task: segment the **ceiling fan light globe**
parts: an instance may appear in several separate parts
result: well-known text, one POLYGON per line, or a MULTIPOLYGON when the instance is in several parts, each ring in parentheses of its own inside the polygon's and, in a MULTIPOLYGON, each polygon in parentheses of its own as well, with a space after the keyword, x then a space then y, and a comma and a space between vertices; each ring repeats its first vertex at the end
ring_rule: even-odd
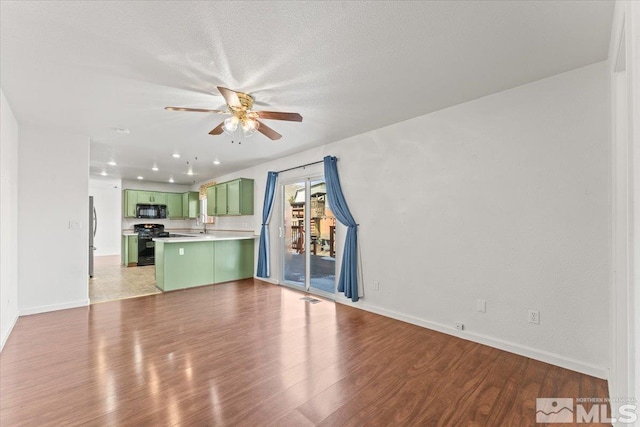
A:
POLYGON ((246 132, 254 132, 258 129, 259 125, 257 121, 250 119, 243 121, 242 126, 243 131, 246 132))
POLYGON ((251 136, 258 130, 259 126, 259 122, 256 121, 251 119, 247 119, 242 122, 242 126, 243 134, 246 138, 251 136))
POLYGON ((255 129, 245 130, 243 128, 243 133, 244 137, 251 137, 254 133, 255 135, 256 131, 255 129))
POLYGON ((237 130, 238 125, 239 121, 237 117, 233 116, 224 120, 224 122, 223 129, 226 133, 231 134, 237 130))

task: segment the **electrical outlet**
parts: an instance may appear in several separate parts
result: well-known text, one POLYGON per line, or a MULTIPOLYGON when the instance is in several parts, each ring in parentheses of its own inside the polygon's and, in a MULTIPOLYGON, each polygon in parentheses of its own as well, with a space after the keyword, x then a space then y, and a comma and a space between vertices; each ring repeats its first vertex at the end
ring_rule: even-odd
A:
POLYGON ((528 322, 535 324, 540 324, 540 314, 538 310, 529 310, 528 313, 528 322))
POLYGON ((380 289, 380 286, 379 281, 374 281, 373 284, 374 290, 376 290, 376 291, 380 289))
POLYGON ((179 255, 184 255, 184 248, 179 248, 179 255))
POLYGON ((464 330, 464 324, 460 322, 456 322, 455 326, 457 330, 462 330, 460 331, 464 330))
POLYGON ((486 300, 478 299, 477 302, 477 311, 479 312, 486 313, 486 300))

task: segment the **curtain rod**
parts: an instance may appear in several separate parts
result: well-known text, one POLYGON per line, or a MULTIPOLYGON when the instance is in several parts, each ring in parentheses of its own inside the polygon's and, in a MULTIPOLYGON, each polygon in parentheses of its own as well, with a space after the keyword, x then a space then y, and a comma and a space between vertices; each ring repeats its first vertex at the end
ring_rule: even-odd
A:
POLYGON ((323 160, 319 161, 318 161, 302 165, 286 169, 279 171, 277 171, 278 174, 284 172, 300 168, 303 168, 308 166, 317 164, 322 163, 325 161, 323 160))

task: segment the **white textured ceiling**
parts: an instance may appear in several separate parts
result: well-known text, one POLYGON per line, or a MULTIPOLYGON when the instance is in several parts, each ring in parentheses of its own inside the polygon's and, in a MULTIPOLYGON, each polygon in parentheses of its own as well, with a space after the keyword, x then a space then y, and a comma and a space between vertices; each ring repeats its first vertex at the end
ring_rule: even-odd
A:
POLYGON ((112 176, 132 179, 141 174, 148 180, 166 182, 172 175, 178 184, 199 181, 322 144, 328 143, 602 60, 606 59, 613 8, 612 1, 481 1, 403 2, 399 1, 305 2, 70 1, 2 1, 0 31, 1 86, 19 123, 88 135, 91 141, 91 175, 97 175, 104 169, 112 176), (215 88, 220 85, 255 95, 258 109, 298 112, 304 117, 303 123, 264 121, 284 137, 274 142, 259 134, 232 144, 232 137, 207 135, 225 116, 211 114, 164 111, 166 105, 221 109, 225 104, 215 88), (117 134, 113 128, 129 128, 129 135, 117 134), (187 176, 187 160, 197 175, 187 176), (112 158, 119 164, 115 168, 106 164, 112 158), (170 156, 176 151, 183 156, 177 160, 170 156), (216 158, 223 163, 218 167, 211 163, 216 158), (155 162, 160 171, 150 171, 155 162))

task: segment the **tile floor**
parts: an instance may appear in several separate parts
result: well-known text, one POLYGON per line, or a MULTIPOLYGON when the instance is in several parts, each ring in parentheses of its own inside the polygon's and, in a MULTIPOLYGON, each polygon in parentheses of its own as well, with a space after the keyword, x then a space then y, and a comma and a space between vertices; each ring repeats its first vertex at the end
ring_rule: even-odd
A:
POLYGON ((89 279, 89 294, 90 302, 94 303, 117 300, 153 294, 157 294, 162 292, 155 286, 155 266, 131 267, 120 266, 120 257, 95 257, 94 262, 94 277, 89 279))

